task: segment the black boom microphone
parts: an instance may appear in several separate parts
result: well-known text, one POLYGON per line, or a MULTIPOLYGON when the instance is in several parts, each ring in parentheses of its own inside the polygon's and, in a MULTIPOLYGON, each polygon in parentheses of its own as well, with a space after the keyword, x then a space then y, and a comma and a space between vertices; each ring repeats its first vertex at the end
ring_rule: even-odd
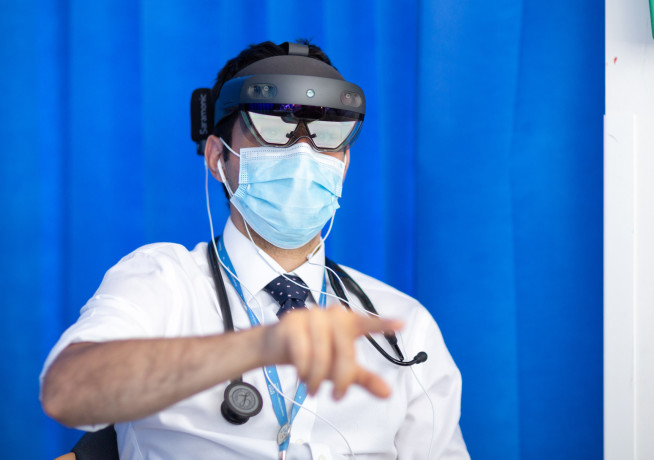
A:
POLYGON ((193 141, 197 143, 197 155, 204 155, 204 148, 208 137, 211 133, 213 128, 214 110, 214 103, 211 94, 211 89, 207 88, 200 88, 193 91, 191 99, 191 137, 193 141))

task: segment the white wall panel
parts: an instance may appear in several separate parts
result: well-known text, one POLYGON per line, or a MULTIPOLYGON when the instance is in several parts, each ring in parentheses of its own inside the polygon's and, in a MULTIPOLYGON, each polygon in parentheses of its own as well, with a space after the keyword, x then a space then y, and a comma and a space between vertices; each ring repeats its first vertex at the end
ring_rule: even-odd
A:
POLYGON ((642 0, 606 0, 606 105, 605 128, 605 329, 605 411, 605 459, 618 460, 631 459, 642 460, 654 458, 654 44, 649 17, 648 1, 642 0))

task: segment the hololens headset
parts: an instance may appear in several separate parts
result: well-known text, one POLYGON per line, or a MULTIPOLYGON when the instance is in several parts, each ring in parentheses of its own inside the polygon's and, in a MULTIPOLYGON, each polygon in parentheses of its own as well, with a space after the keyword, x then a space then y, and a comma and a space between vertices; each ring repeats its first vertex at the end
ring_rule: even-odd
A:
MULTIPOLYGON (((217 101, 213 101, 210 89, 202 88, 194 90, 191 100, 191 137, 197 144, 197 154, 203 155, 207 138, 217 124, 238 110, 246 125, 257 141, 265 146, 283 147, 291 145, 303 138, 307 138, 315 150, 324 152, 339 151, 353 144, 359 133, 365 112, 365 99, 363 91, 357 85, 347 82, 335 68, 317 59, 308 57, 308 46, 284 42, 289 54, 262 59, 244 68, 224 84, 217 101)), ((226 387, 221 412, 225 419, 233 424, 243 424, 262 409, 262 397, 255 387, 243 381, 242 376, 234 380, 226 387)), ((378 315, 371 301, 362 289, 339 265, 327 259, 329 279, 336 295, 350 308, 345 288, 356 297, 365 310, 374 316, 378 315)), ((226 333, 234 330, 230 307, 213 242, 209 242, 208 255, 226 333)), ((394 333, 383 334, 399 360, 391 356, 369 335, 365 335, 370 343, 389 361, 400 366, 409 366, 427 361, 427 354, 421 350, 412 360, 405 361, 394 333)))
POLYGON ((264 58, 244 68, 222 86, 217 100, 213 101, 210 88, 201 88, 193 91, 191 99, 191 137, 198 145, 197 153, 203 156, 206 140, 218 123, 238 111, 255 139, 263 146, 283 147, 291 145, 303 138, 308 139, 315 151, 330 152, 340 151, 353 144, 359 134, 365 113, 365 98, 362 89, 355 84, 347 82, 335 68, 324 62, 308 56, 309 46, 290 43, 285 43, 281 45, 288 49, 288 54, 264 58))

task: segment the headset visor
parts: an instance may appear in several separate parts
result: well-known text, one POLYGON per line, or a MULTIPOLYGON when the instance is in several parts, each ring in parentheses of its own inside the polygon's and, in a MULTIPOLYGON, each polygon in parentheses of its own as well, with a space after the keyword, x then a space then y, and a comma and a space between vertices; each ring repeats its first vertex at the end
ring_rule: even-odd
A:
POLYGON ((254 136, 262 145, 279 147, 291 145, 303 138, 307 138, 317 151, 340 151, 355 141, 363 120, 363 114, 355 112, 325 107, 294 104, 279 104, 251 103, 249 104, 240 104, 240 109, 246 124, 254 136))

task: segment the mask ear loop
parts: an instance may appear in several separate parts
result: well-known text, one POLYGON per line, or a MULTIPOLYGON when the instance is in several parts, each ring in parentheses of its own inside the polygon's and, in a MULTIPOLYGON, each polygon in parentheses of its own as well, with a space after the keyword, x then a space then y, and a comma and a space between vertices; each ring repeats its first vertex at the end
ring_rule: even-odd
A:
POLYGON ((226 143, 222 137, 219 137, 219 139, 224 146, 232 153, 239 158, 241 157, 241 155, 235 151, 226 143))
MULTIPOLYGON (((234 194, 226 178, 224 170, 225 166, 224 161, 224 157, 225 156, 221 155, 222 161, 222 166, 219 158, 218 163, 218 172, 223 184, 226 188, 229 194, 230 198, 234 196, 234 194)), ((224 146, 232 153, 237 157, 240 158, 240 154, 236 153, 221 137, 219 139, 224 146)), ((206 157, 205 159, 205 166, 206 164, 206 157)))

